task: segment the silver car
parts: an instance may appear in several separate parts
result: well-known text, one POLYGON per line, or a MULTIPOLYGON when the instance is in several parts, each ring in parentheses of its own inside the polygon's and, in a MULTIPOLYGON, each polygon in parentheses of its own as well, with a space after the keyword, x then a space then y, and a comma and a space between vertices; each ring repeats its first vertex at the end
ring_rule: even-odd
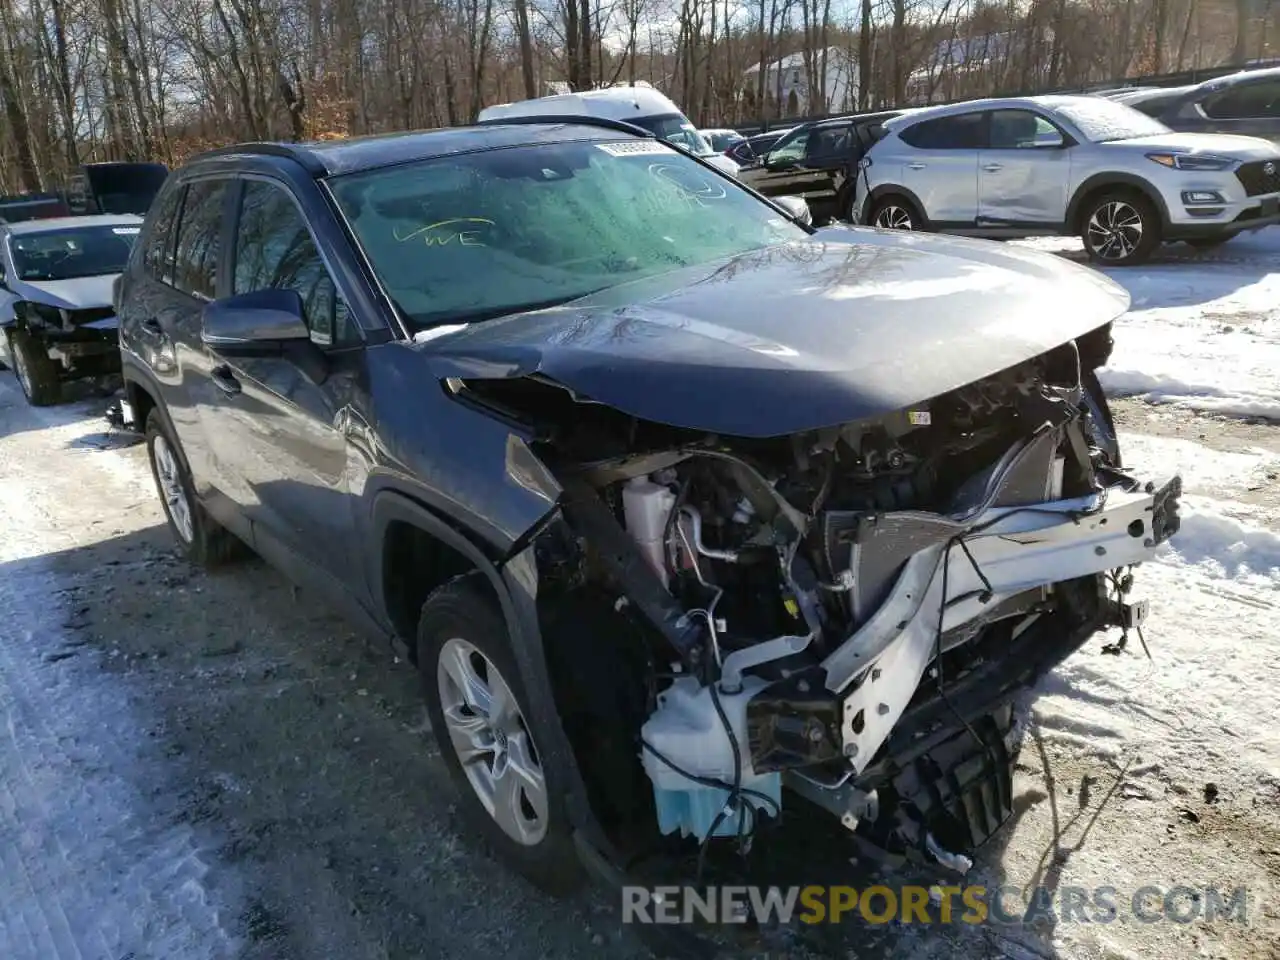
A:
POLYGON ((1216 245, 1241 232, 1280 222, 1280 147, 1263 139, 1235 135, 1172 132, 1160 122, 1114 100, 1089 96, 1043 96, 984 100, 917 111, 886 122, 885 135, 863 158, 855 206, 857 222, 886 228, 935 230, 994 238, 1050 234, 1080 235, 1091 258, 1114 266, 1144 262, 1162 242, 1181 240, 1201 248, 1216 245))
POLYGON ((113 305, 113 283, 127 263, 144 218, 132 215, 102 215, 46 219, 0 225, 0 361, 12 366, 28 403, 39 407, 59 400, 63 381, 105 376, 120 372, 118 326, 113 305))

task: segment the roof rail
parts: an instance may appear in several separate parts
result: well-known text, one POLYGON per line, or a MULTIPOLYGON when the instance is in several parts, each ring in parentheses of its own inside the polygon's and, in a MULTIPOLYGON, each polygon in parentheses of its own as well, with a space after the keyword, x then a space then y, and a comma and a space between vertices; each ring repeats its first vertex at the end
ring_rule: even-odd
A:
POLYGON ((495 118, 479 121, 474 125, 481 126, 516 124, 571 124, 585 126, 595 126, 648 138, 656 138, 656 134, 640 126, 622 120, 586 115, 526 115, 507 118, 495 118))
POLYGON ((248 154, 279 157, 292 160, 304 167, 312 177, 325 177, 328 172, 324 165, 307 150, 297 145, 265 141, 256 141, 215 148, 204 152, 192 159, 202 159, 240 154, 248 154))

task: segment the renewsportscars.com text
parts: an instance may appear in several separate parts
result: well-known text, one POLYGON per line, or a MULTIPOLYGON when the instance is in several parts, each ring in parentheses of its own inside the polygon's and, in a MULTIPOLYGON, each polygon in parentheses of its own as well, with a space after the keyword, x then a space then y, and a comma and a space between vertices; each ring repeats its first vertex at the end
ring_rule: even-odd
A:
POLYGON ((627 885, 622 891, 622 918, 624 923, 665 924, 762 922, 786 924, 794 922, 813 924, 858 921, 869 923, 967 924, 1108 923, 1125 914, 1142 923, 1181 923, 1227 921, 1247 923, 1247 890, 1242 887, 1228 889, 1209 886, 1141 886, 1129 892, 1107 886, 1092 888, 1064 886, 1051 891, 1048 887, 922 886, 873 886, 865 888, 814 885, 802 887, 725 886, 701 888, 671 886, 650 888, 627 885))

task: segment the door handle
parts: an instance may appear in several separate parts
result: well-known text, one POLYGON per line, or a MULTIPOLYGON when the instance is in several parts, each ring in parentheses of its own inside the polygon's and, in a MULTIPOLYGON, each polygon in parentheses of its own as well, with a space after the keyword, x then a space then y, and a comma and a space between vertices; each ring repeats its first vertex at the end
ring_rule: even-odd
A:
POLYGON ((999 163, 988 163, 983 166, 984 171, 991 172, 997 172, 1003 168, 1003 165, 999 163))
POLYGON ((912 162, 907 164, 907 168, 911 170, 921 170, 926 168, 926 164, 922 162, 912 162))
POLYGON ((241 385, 234 375, 229 365, 221 364, 211 369, 211 378, 215 386, 227 397, 233 397, 241 393, 241 385))

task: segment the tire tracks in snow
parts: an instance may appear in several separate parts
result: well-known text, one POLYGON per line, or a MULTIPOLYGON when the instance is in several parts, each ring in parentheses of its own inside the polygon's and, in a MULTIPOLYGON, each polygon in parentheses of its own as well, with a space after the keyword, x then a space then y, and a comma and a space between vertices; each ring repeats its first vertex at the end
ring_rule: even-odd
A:
MULTIPOLYGON (((53 551, 73 549, 79 537, 67 527, 67 505, 84 504, 83 471, 50 469, 48 461, 90 454, 66 450, 67 443, 84 433, 84 405, 44 410, 29 409, 7 378, 0 380, 0 654, 0 908, 0 955, 7 960, 112 960, 124 956, 213 960, 236 955, 237 939, 224 923, 232 877, 215 893, 205 882, 211 868, 204 859, 213 842, 172 819, 146 796, 144 784, 154 788, 175 772, 156 759, 135 703, 147 693, 121 677, 106 675, 82 658, 49 656, 67 648, 66 582, 49 559, 53 551)), ((109 474, 96 481, 117 497, 137 490, 109 474)))

